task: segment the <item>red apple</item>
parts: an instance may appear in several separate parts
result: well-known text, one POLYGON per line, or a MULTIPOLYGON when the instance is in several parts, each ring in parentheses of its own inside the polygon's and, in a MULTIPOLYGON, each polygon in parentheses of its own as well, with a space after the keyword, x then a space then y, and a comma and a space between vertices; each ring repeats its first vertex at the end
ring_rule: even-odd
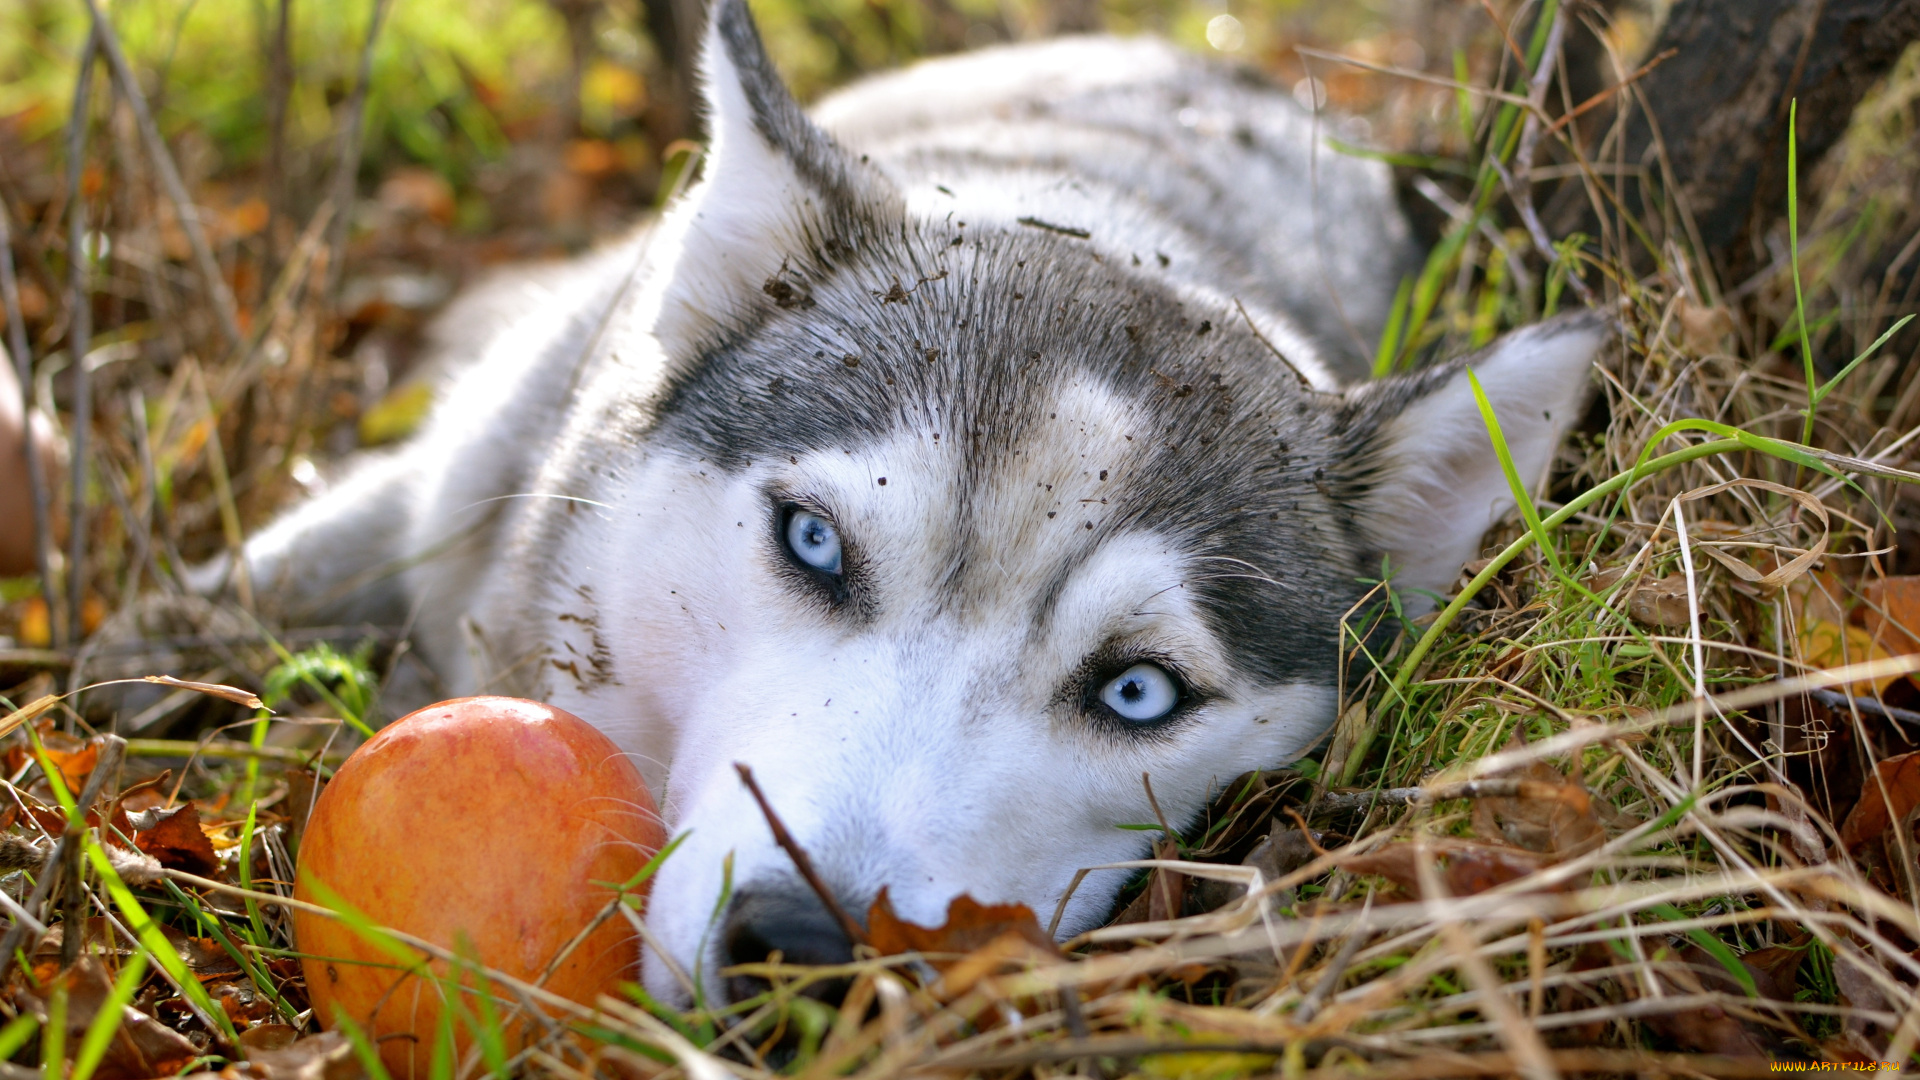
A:
MULTIPOLYGON (((380 731, 344 763, 319 797, 301 845, 295 896, 325 906, 332 895, 373 921, 447 947, 473 950, 482 964, 532 982, 615 896, 612 885, 632 879, 663 843, 664 833, 653 801, 638 771, 610 740, 582 720, 548 705, 501 696, 451 700, 412 713, 380 731)), ((342 921, 296 911, 293 922, 314 1014, 325 1027, 344 1014, 379 1041, 382 1058, 397 1080, 427 1077, 442 1008, 440 989, 431 979, 396 969, 396 960, 342 921)), ((574 948, 542 984, 553 992, 584 1004, 636 977, 639 949, 628 920, 616 913, 574 948)), ((456 1043, 462 1054, 472 1039, 456 1020, 456 1043)), ((445 978, 449 968, 436 961, 431 970, 445 978)))

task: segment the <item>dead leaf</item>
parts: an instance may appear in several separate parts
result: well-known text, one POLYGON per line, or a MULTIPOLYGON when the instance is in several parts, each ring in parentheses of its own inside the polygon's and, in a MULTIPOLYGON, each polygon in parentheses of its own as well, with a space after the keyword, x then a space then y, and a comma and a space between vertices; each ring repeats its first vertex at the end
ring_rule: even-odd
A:
POLYGON ((1843 823, 1840 834, 1843 844, 1850 850, 1885 833, 1895 821, 1904 820, 1920 802, 1920 750, 1882 760, 1875 767, 1878 782, 1870 781, 1864 785, 1860 798, 1843 823))
MULTIPOLYGON (((130 1005, 123 1009, 119 1031, 111 1041, 94 1075, 102 1080, 138 1080, 175 1073, 192 1061, 199 1052, 186 1038, 130 1005)), ((67 1037, 69 1046, 78 1046, 111 993, 113 979, 95 956, 83 956, 72 968, 55 977, 68 988, 67 1037)), ((17 997, 45 1022, 45 998, 53 986, 42 982, 33 989, 20 991, 17 997)))
POLYGON ((1007 934, 1014 934, 1030 945, 1048 954, 1057 955, 1057 948, 1038 923, 1032 910, 1021 904, 983 905, 964 894, 950 901, 945 924, 931 929, 901 920, 891 906, 888 890, 883 886, 868 913, 868 941, 882 956, 914 952, 928 954, 930 963, 939 964, 933 957, 968 953, 986 946, 1007 934))
MULTIPOLYGON (((1313 860, 1317 855, 1313 845, 1321 840, 1321 833, 1310 838, 1296 827, 1281 825, 1275 820, 1273 832, 1261 840, 1241 861, 1241 865, 1254 867, 1261 872, 1263 880, 1269 884, 1292 873, 1313 860)), ((1193 882, 1191 891, 1200 911, 1213 911, 1239 900, 1246 895, 1246 886, 1238 882, 1199 879, 1193 882)), ((1275 899, 1280 907, 1290 903, 1291 890, 1286 890, 1275 899)))
POLYGON ((202 876, 209 876, 218 871, 220 863, 210 841, 202 830, 198 810, 190 801, 171 811, 159 811, 157 823, 133 837, 135 844, 140 851, 157 859, 162 866, 202 876))
POLYGON ((70 792, 79 794, 98 762, 101 744, 91 740, 79 749, 70 753, 63 753, 50 747, 45 750, 46 756, 58 770, 64 783, 70 792))
POLYGON ((164 805, 167 800, 166 792, 172 778, 172 769, 165 769, 158 775, 128 787, 121 792, 118 798, 121 811, 125 813, 135 813, 164 805))
MULTIPOLYGON (((1863 662, 1888 658, 1888 652, 1876 642, 1872 634, 1864 628, 1812 618, 1801 624, 1799 643, 1802 661, 1814 669, 1830 669, 1863 662)), ((1836 688, 1855 696, 1876 696, 1904 676, 1896 674, 1875 679, 1861 680, 1836 688)))
POLYGON ((1371 739, 1366 699, 1363 695, 1342 712, 1335 726, 1323 765, 1323 773, 1331 782, 1340 783, 1347 772, 1348 760, 1355 748, 1371 739))
POLYGON ((256 1025, 238 1033, 238 1043, 251 1053, 280 1051, 292 1046, 299 1036, 297 1030, 289 1025, 278 1023, 267 1023, 256 1025))
POLYGON ((1743 1023, 1715 1004, 1701 1007, 1645 1015, 1642 1020, 1648 1029, 1683 1049, 1733 1058, 1764 1058, 1769 1054, 1762 1041, 1743 1023))
POLYGON ((273 1004, 245 980, 227 980, 207 987, 208 991, 230 1020, 239 1028, 268 1019, 273 1015, 273 1004))
MULTIPOLYGON (((1858 952, 1856 947, 1836 949, 1832 959, 1834 983, 1842 995, 1842 1003, 1860 1011, 1888 1011, 1889 1005, 1872 975, 1868 973, 1867 965, 1874 961, 1858 952)), ((1844 1033, 1858 1044, 1873 1045, 1867 1038, 1867 1030, 1873 1022, 1855 1012, 1844 1019, 1844 1033)))
POLYGON ((1864 623, 1874 642, 1882 647, 1891 655, 1907 655, 1920 652, 1920 576, 1901 576, 1867 581, 1863 591, 1865 600, 1864 623))
POLYGON ((1690 613, 1686 578, 1676 574, 1638 586, 1628 597, 1627 607, 1629 616, 1644 625, 1667 628, 1684 629, 1690 627, 1690 613))
MULTIPOLYGON (((1780 1037, 1763 1024, 1732 1014, 1716 1003, 1645 1016, 1648 1028, 1684 1049, 1736 1058, 1771 1058, 1781 1056, 1780 1037)), ((1715 992, 1746 998, 1747 987, 1698 944, 1689 944, 1656 968, 1658 978, 1669 994, 1679 995, 1715 992)), ((1779 947, 1753 952, 1741 958, 1742 966, 1754 979, 1754 990, 1763 998, 1784 1001, 1793 1000, 1793 975, 1803 951, 1779 947), (1786 980, 1783 994, 1780 979, 1783 974, 1786 980)))
MULTIPOLYGON (((1484 840, 1502 840, 1530 851, 1551 856, 1555 861, 1583 854, 1605 843, 1605 832, 1594 815, 1592 799, 1579 781, 1578 773, 1564 774, 1545 761, 1534 761, 1520 768, 1504 772, 1501 778, 1521 780, 1521 794, 1515 797, 1489 796, 1476 800, 1473 812, 1473 828, 1484 840)), ((1505 750, 1519 750, 1527 744, 1516 735, 1508 741, 1505 750)))
MULTIPOLYGON (((1437 840, 1426 845, 1440 879, 1451 896, 1472 895, 1527 876, 1551 864, 1542 855, 1513 847, 1456 840, 1437 840)), ((1411 896, 1426 900, 1420 882, 1417 846, 1414 842, 1396 842, 1343 861, 1342 868, 1352 873, 1386 877, 1411 896)))
POLYGON ((1810 935, 1804 935, 1798 944, 1761 948, 1741 955, 1740 961, 1754 980, 1756 990, 1762 998, 1789 1002, 1795 999, 1798 969, 1807 952, 1805 941, 1810 940, 1810 935))
MULTIPOLYGON (((360 1080, 366 1075, 347 1037, 338 1032, 328 1031, 281 1046, 256 1045, 248 1039, 256 1031, 267 1029, 283 1029, 283 1025, 261 1025, 241 1035, 239 1040, 247 1050, 248 1071, 267 1080, 360 1080)), ((278 1040, 278 1031, 270 1035, 256 1037, 257 1041, 278 1040)))
POLYGON ((949 903, 945 924, 933 929, 902 921, 892 909, 887 889, 883 886, 868 913, 868 941, 882 956, 913 952, 924 954, 928 964, 942 976, 934 989, 938 997, 948 1001, 965 994, 982 978, 1015 971, 1034 963, 1059 960, 1059 950, 1038 923, 1031 909, 1019 904, 983 905, 964 894, 949 903))
POLYGON ((1691 350, 1702 355, 1720 352, 1735 329, 1733 317, 1726 307, 1718 306, 1700 306, 1682 297, 1677 311, 1682 338, 1691 350))
POLYGON ((1790 612, 1796 624, 1803 627, 1811 621, 1822 621, 1834 624, 1846 624, 1847 618, 1844 603, 1846 593, 1837 575, 1830 571, 1820 571, 1803 576, 1791 584, 1786 591, 1790 612))

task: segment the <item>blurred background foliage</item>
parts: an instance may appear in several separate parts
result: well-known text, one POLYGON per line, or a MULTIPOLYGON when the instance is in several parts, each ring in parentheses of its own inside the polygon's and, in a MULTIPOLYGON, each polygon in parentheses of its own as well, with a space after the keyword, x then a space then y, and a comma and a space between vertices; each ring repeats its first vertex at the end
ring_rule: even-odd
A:
MULTIPOLYGON (((547 241, 574 247, 655 199, 662 160, 674 140, 699 134, 678 86, 686 44, 657 41, 660 19, 639 0, 396 0, 374 48, 359 181, 369 191, 398 176, 385 201, 424 209, 467 236, 538 226, 547 241)), ((804 101, 861 73, 928 55, 1075 30, 1161 33, 1197 50, 1230 53, 1293 85, 1308 74, 1296 45, 1333 45, 1377 63, 1453 76, 1457 60, 1500 62, 1498 51, 1475 47, 1498 33, 1474 4, 1448 0, 1104 0, 766 0, 754 6, 777 62, 804 101)), ((260 218, 273 196, 264 183, 285 184, 289 220, 302 218, 321 198, 374 6, 369 0, 113 0, 105 4, 190 184, 222 184, 230 229, 260 218), (274 104, 286 77, 283 175, 270 177, 274 104), (282 18, 288 20, 284 52, 275 49, 282 18)), ((11 184, 58 177, 42 159, 57 157, 88 22, 85 6, 72 0, 9 0, 0 9, 0 147, 19 163, 6 170, 11 184)), ((1403 115, 1390 132, 1373 130, 1395 83, 1358 69, 1319 72, 1333 103, 1352 117, 1342 134, 1395 149, 1463 153, 1465 145, 1445 145, 1459 123, 1421 124, 1442 146, 1407 123, 1458 108, 1452 94, 1421 93, 1428 116, 1403 115)), ((1639 52, 1656 10, 1618 12, 1612 31, 1624 56, 1639 52)), ((697 3, 657 0, 672 6, 678 32, 698 20, 697 3)), ((362 232, 383 222, 364 213, 355 223, 362 232)))

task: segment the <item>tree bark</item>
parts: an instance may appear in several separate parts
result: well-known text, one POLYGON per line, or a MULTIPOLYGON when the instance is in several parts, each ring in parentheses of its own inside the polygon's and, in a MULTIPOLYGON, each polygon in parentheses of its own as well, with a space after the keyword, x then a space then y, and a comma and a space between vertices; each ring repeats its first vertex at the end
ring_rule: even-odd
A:
POLYGON ((1854 106, 1920 34, 1920 0, 1677 0, 1649 56, 1671 48, 1679 51, 1639 82, 1639 93, 1652 114, 1637 113, 1627 133, 1626 158, 1659 172, 1656 133, 1665 147, 1673 181, 1724 286, 1731 287, 1767 264, 1765 230, 1784 215, 1787 196, 1786 128, 1790 101, 1798 100, 1797 143, 1800 180, 1845 133, 1854 106))
POLYGON ((644 0, 644 29, 651 40, 659 67, 657 79, 649 84, 648 129, 658 152, 676 139, 701 137, 697 110, 697 69, 701 34, 704 27, 703 4, 696 0, 644 0))

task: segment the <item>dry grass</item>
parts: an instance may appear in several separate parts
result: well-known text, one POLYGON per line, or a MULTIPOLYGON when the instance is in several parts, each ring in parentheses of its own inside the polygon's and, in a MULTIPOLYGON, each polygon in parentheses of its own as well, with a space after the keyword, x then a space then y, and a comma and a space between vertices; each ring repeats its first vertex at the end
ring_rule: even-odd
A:
MULTIPOLYGON (((1013 933, 964 958, 874 956, 835 970, 761 969, 773 990, 725 1013, 677 1013, 637 998, 586 1009, 503 977, 500 1009, 539 1012, 547 1036, 517 1056, 475 1050, 460 1070, 649 1077, 1131 1074, 1201 1080, 1249 1075, 1763 1074, 1766 1057, 1913 1063, 1920 1036, 1920 898, 1912 813, 1863 837, 1847 825, 1865 799, 1905 805, 1875 764, 1917 750, 1920 657, 1895 658, 1882 579, 1920 569, 1907 468, 1920 412, 1920 360, 1901 336, 1808 408, 1810 393, 1915 305, 1920 72, 1910 55, 1821 174, 1796 248, 1781 229, 1776 264, 1749 283, 1714 283, 1689 253, 1679 209, 1597 173, 1634 102, 1622 91, 1583 125, 1553 126, 1557 81, 1526 78, 1506 41, 1488 30, 1462 56, 1479 81, 1463 118, 1454 86, 1370 74, 1344 91, 1399 148, 1423 155, 1432 201, 1454 214, 1380 361, 1385 369, 1465 346, 1583 298, 1620 316, 1624 334, 1601 366, 1602 409, 1564 456, 1535 532, 1518 523, 1497 537, 1447 609, 1386 638, 1355 627, 1343 716, 1324 753, 1296 768, 1236 780, 1197 836, 1160 835, 1117 921, 1048 953, 1013 933), (1530 207, 1564 178, 1601 213, 1585 242, 1549 237, 1530 207), (829 977, 852 986, 837 1010, 800 992, 829 977), (1796 271, 1807 311, 1811 385, 1794 316, 1796 271), (1496 169, 1485 147, 1512 145, 1496 169)), ((90 482, 81 501, 55 499, 84 571, 49 551, 52 647, 0 651, 22 709, 4 723, 18 745, 50 718, 81 738, 112 722, 133 740, 82 742, 45 727, 46 758, 18 749, 8 761, 13 825, 45 866, 6 889, 33 916, 9 915, 32 978, 15 972, 0 1011, 30 1016, 83 993, 68 968, 79 947, 35 929, 94 915, 108 975, 144 954, 157 973, 128 987, 129 1001, 188 1035, 200 1069, 240 1056, 248 1027, 309 1028, 282 895, 315 780, 374 711, 373 684, 400 653, 381 627, 271 640, 246 616, 186 598, 176 575, 294 496, 368 397, 360 340, 408 330, 344 310, 325 283, 355 256, 325 203, 275 250, 207 239, 204 260, 124 93, 86 131, 101 174, 70 247, 59 205, 14 222, 26 280, 45 307, 9 321, 34 330, 26 351, 90 482), (130 789, 165 763, 179 770, 163 786, 196 798, 226 880, 123 861, 61 825, 65 780, 130 789), (69 373, 76 338, 65 268, 97 231, 115 252, 92 267, 91 411, 69 373), (186 686, 42 698, 102 676, 162 674, 261 689, 289 718, 273 720, 186 686), (161 644, 121 655, 62 645, 93 611, 139 627, 161 644), (222 942, 240 964, 216 976, 154 948, 159 923, 222 942), (234 289, 235 267, 270 267, 274 279, 234 289), (192 758, 166 732, 204 737, 192 758), (82 851, 96 868, 76 893, 82 851)), ((75 1051, 6 1027, 0 1055, 28 1065, 75 1051)), ((305 1063, 372 1064, 357 1034, 351 1044, 305 1043, 305 1063)), ((1352 64, 1308 58, 1339 95, 1352 64)), ((31 618, 31 580, 6 596, 16 618, 31 618)), ((156 788, 123 804, 130 813, 166 801, 156 788)))

